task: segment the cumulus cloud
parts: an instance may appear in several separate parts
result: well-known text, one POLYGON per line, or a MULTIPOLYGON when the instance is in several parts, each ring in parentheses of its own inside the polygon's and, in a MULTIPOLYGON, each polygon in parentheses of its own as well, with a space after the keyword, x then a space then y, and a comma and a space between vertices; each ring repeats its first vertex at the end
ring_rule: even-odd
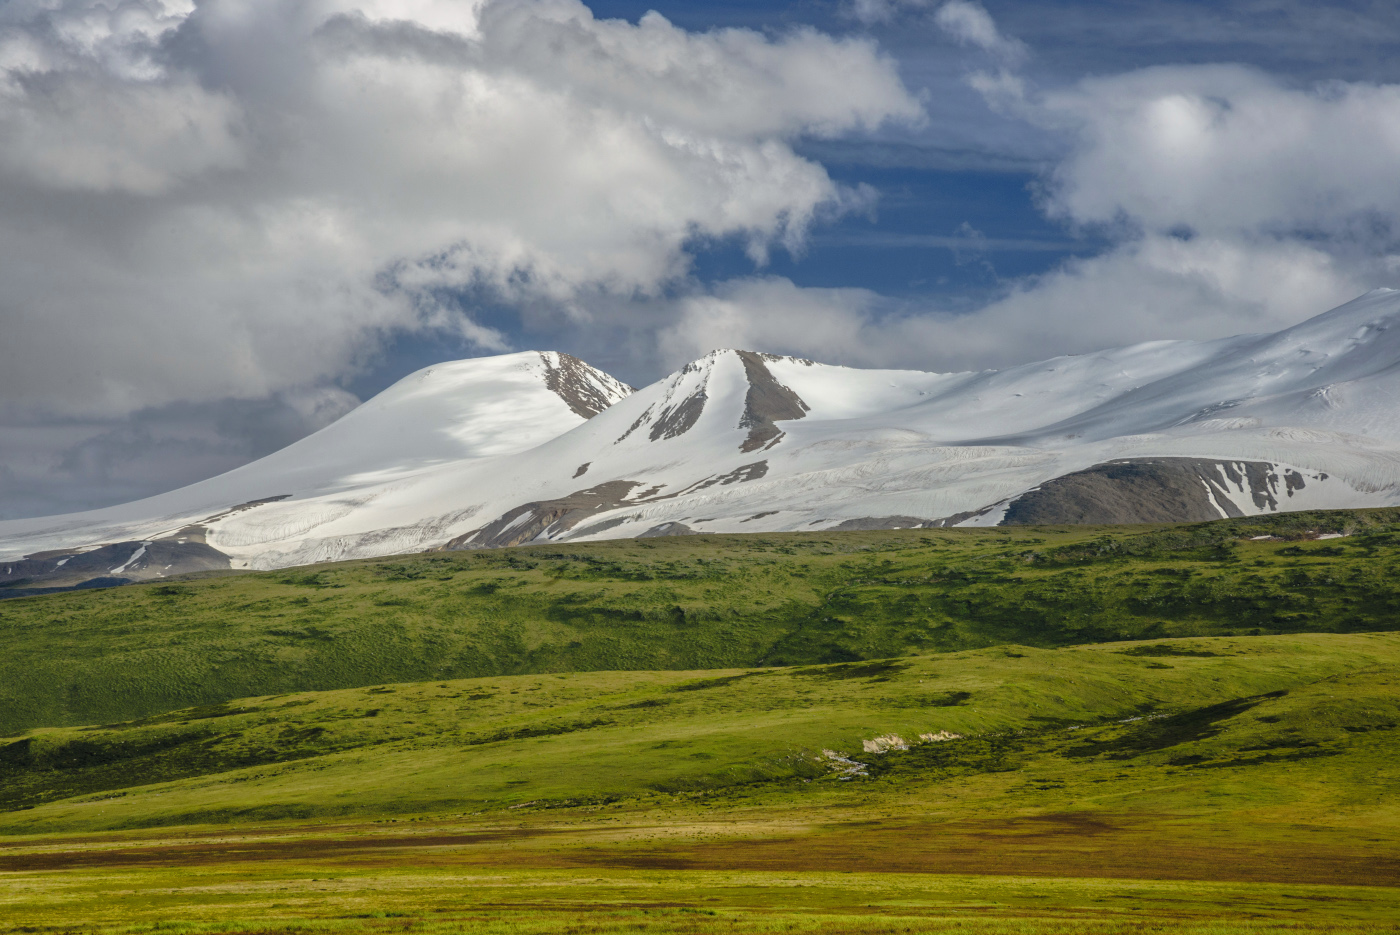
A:
POLYGON ((814 218, 864 205, 868 195, 843 188, 790 145, 799 137, 831 137, 921 115, 890 62, 871 42, 797 30, 774 38, 743 29, 692 34, 651 13, 636 24, 596 19, 576 0, 412 0, 15 0, 0 11, 0 317, 0 394, 11 411, 117 414, 178 401, 261 397, 342 377, 394 330, 447 329, 487 351, 506 348, 503 335, 462 315, 450 294, 481 289, 511 301, 573 302, 578 295, 653 296, 686 275, 696 241, 739 237, 759 263, 774 246, 797 250, 814 218))
POLYGON ((1203 340, 1243 333, 1276 331, 1347 301, 1370 288, 1366 267, 1340 261, 1328 252, 1289 240, 1200 237, 1189 239, 1153 234, 1133 240, 1094 258, 1074 260, 1047 274, 1016 283, 1008 295, 967 316, 922 315, 903 340, 927 350, 927 356, 951 370, 1002 367, 1058 354, 1081 353, 1149 340, 1184 338, 1203 340))
MULTIPOLYGON (((1237 66, 1173 66, 1086 79, 1064 88, 1036 92, 1011 70, 971 76, 992 101, 1064 136, 1067 152, 1045 175, 1039 194, 1045 212, 1073 228, 1094 228, 1113 244, 1097 257, 1072 259, 1046 273, 1004 283, 1002 296, 970 313, 953 314, 914 300, 893 301, 864 290, 802 289, 784 279, 747 279, 683 300, 662 344, 672 358, 702 352, 717 343, 738 343, 851 364, 956 370, 1001 367, 1047 356, 1165 338, 1207 339, 1287 327, 1381 285, 1400 285, 1400 86, 1333 82, 1299 89, 1254 69, 1237 66)), ((982 45, 999 42, 995 26, 980 8, 962 27, 982 45)))
POLYGON ((1008 65, 1019 63, 1026 57, 1027 47, 1020 40, 1004 35, 986 9, 974 0, 884 0, 853 0, 847 9, 850 16, 867 25, 887 24, 910 14, 931 15, 932 22, 957 43, 986 52, 1008 65))
POLYGON ((1075 354, 1148 340, 1189 337, 1200 340, 1280 329, 1346 301, 1369 289, 1368 269, 1340 262, 1328 252, 1298 242, 1271 240, 1245 244, 1227 239, 1149 235, 1093 258, 1074 260, 1042 276, 1021 280, 1003 297, 970 313, 949 313, 912 299, 895 300, 865 289, 804 288, 777 276, 727 282, 710 292, 681 299, 674 322, 659 337, 666 361, 678 363, 720 346, 753 347, 854 366, 954 371, 1000 368, 1060 354, 1075 354))
POLYGON ((688 296, 679 301, 675 319, 658 337, 663 358, 672 366, 721 347, 752 348, 816 358, 828 362, 864 365, 884 363, 889 350, 885 332, 876 326, 876 316, 883 299, 876 293, 862 289, 801 288, 784 277, 756 277, 725 282, 709 293, 688 296))
POLYGON ((1012 63, 1018 62, 1025 57, 1027 49, 1021 41, 1003 35, 990 15, 982 5, 971 0, 949 0, 940 7, 935 15, 935 23, 952 37, 963 44, 973 46, 1012 63))
POLYGON ((1074 150, 1051 174, 1049 207, 1054 214, 1081 223, 1108 223, 1122 218, 1156 231, 1179 227, 1210 232, 1254 230, 1288 234, 1311 232, 1344 235, 1400 216, 1400 86, 1335 82, 1304 89, 1289 88, 1266 74, 1239 66, 1159 67, 1118 76, 1088 79, 1071 88, 1045 94, 1040 106, 1042 119, 1062 125, 1075 136, 1074 150))
MULTIPOLYGON (((1048 273, 1006 284, 1006 295, 971 315, 952 317, 931 313, 913 328, 935 357, 968 366, 998 366, 1043 355, 1160 338, 1207 338, 1288 326, 1380 285, 1395 285, 1400 266, 1400 86, 1336 82, 1300 88, 1243 65, 1166 66, 1084 79, 1062 89, 1036 90, 1013 66, 967 76, 993 108, 1060 134, 1068 146, 1040 185, 1040 204, 1050 217, 1107 236, 1117 244, 1093 259, 1075 259, 1048 273)), ((981 8, 961 25, 969 42, 991 48, 1002 36, 981 8)))

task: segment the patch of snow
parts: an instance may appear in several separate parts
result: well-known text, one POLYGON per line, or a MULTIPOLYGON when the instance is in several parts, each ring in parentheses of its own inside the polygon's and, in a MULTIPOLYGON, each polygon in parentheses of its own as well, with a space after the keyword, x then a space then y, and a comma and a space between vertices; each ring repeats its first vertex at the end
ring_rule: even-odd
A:
POLYGON ((130 556, 126 562, 119 566, 110 570, 109 574, 120 574, 145 554, 151 542, 143 542, 137 550, 130 556))

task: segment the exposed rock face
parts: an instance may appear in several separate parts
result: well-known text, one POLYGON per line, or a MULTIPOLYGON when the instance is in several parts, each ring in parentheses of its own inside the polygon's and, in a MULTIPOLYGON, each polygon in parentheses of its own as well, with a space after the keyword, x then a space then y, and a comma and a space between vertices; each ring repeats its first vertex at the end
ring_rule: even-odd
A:
POLYGON ((744 408, 736 428, 749 430, 739 449, 745 453, 772 447, 783 434, 775 422, 802 418, 811 410, 797 393, 776 379, 766 363, 785 358, 748 351, 714 352, 701 360, 688 364, 675 374, 664 398, 651 404, 616 441, 621 442, 644 426, 649 426, 648 438, 652 441, 675 438, 685 434, 697 424, 711 398, 709 385, 716 362, 732 354, 743 366, 747 385, 744 408))
POLYGON ((895 515, 882 517, 865 517, 846 520, 828 528, 833 531, 856 531, 879 530, 911 528, 922 528, 939 524, 939 522, 916 517, 895 515))
POLYGON ((1258 509, 1278 510, 1280 494, 1285 497, 1304 487, 1304 477, 1288 470, 1281 475, 1268 462, 1234 462, 1187 458, 1151 458, 1109 462, 1051 480, 1013 500, 999 525, 1074 524, 1117 524, 1200 521, 1245 515, 1230 498, 1246 491, 1258 509))
POLYGON ((631 387, 594 368, 577 358, 565 353, 541 353, 541 357, 546 368, 545 386, 560 397, 574 413, 586 419, 591 418, 634 391, 631 387))
POLYGON ((693 427, 703 413, 707 400, 708 368, 700 362, 690 362, 673 376, 678 382, 670 386, 663 399, 649 405, 613 444, 621 443, 641 427, 650 424, 649 439, 655 441, 680 436, 693 427))
MULTIPOLYGON (((672 499, 717 485, 727 485, 759 479, 767 474, 768 464, 766 460, 743 465, 722 475, 713 475, 673 493, 659 495, 660 487, 650 487, 632 496, 633 489, 642 486, 640 482, 628 480, 610 481, 554 499, 530 502, 513 508, 485 526, 451 539, 440 548, 447 550, 507 547, 541 539, 553 539, 573 533, 574 537, 595 534, 633 520, 635 515, 611 517, 573 532, 579 524, 593 516, 623 507, 643 505, 672 499)), ((649 535, 685 534, 690 530, 681 523, 663 523, 648 531, 649 535), (676 532, 655 531, 679 526, 676 532)))
POLYGON ((84 551, 56 551, 32 555, 18 561, 0 563, 0 597, 14 597, 86 587, 110 586, 195 572, 228 569, 231 563, 227 555, 205 544, 201 538, 181 538, 177 536, 149 541, 130 541, 107 544, 84 551))
POLYGON ((651 527, 636 538, 649 538, 690 535, 694 535, 697 533, 683 522, 667 522, 651 527))
POLYGON ((626 496, 640 483, 633 481, 610 481, 560 498, 527 503, 512 509, 484 527, 451 540, 443 547, 449 550, 506 547, 528 542, 547 532, 559 533, 569 530, 589 517, 627 504, 626 496))
POLYGON ((796 393, 776 380, 764 362, 765 358, 778 359, 749 351, 737 351, 744 365, 749 386, 746 396, 745 409, 739 424, 739 428, 749 428, 750 432, 740 447, 741 452, 755 451, 777 440, 783 433, 774 423, 778 421, 801 419, 811 409, 796 393))
POLYGON ((107 587, 204 571, 224 570, 233 567, 229 556, 207 544, 207 524, 267 504, 287 499, 290 495, 283 494, 242 503, 206 517, 201 523, 184 526, 173 533, 148 540, 121 541, 83 549, 55 550, 31 554, 20 560, 0 563, 0 597, 14 597, 93 587, 107 587))
POLYGON ((652 427, 649 436, 651 441, 677 437, 689 431, 696 423, 703 412, 708 395, 702 388, 683 400, 662 410, 652 427))

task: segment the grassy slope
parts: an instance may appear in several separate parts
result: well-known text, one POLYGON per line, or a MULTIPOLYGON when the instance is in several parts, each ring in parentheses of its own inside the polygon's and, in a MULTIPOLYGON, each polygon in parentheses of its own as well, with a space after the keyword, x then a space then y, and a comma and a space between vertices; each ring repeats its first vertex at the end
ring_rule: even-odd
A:
POLYGON ((701 803, 738 794, 763 794, 789 805, 838 804, 859 790, 886 797, 960 789, 959 815, 1018 808, 1183 809, 1187 814, 1201 795, 1223 796, 1233 813, 1309 800, 1308 811, 1389 814, 1399 762, 1400 693, 1395 690, 1400 634, 1193 639, 1045 650, 1017 646, 828 666, 722 672, 646 672, 540 675, 410 684, 260 698, 96 728, 39 729, 0 748, 0 829, 12 833, 233 821, 479 811, 532 802, 531 808, 581 806, 660 796, 656 801, 701 803), (941 730, 965 736, 880 755, 864 753, 862 741, 893 733, 908 739, 941 730), (843 779, 821 751, 832 749, 866 763, 867 778, 843 779))
POLYGON ((437 554, 0 601, 0 736, 40 725, 73 725, 138 717, 250 695, 343 688, 389 682, 570 671, 693 669, 833 662, 1014 644, 1045 648, 1110 640, 1182 636, 1374 631, 1396 629, 1400 611, 1400 510, 1297 514, 1179 527, 947 530, 700 537, 437 554), (1347 529, 1356 535, 1329 541, 1247 541, 1254 534, 1293 536, 1310 529, 1347 529))
POLYGON ((1074 935, 1163 931, 1223 935, 1400 931, 1400 734, 1400 633, 1190 638, 1050 649, 1015 646, 822 666, 699 672, 607 672, 494 677, 255 698, 102 727, 38 729, 0 749, 0 931, 185 932, 513 933, 959 932, 963 935, 1074 935), (895 732, 907 738, 940 729, 965 736, 882 754, 863 753, 861 741, 895 732), (820 750, 838 749, 865 766, 866 776, 842 779, 820 750))

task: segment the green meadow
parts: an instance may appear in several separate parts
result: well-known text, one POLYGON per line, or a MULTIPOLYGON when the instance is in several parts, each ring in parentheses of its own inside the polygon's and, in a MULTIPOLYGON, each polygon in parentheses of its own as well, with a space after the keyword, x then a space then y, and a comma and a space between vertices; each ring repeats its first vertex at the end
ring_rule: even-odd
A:
POLYGON ((1400 509, 1296 514, 1177 527, 1090 527, 888 531, 859 533, 684 537, 419 555, 0 601, 0 734, 36 727, 104 723, 253 695, 483 676, 614 670, 681 670, 828 663, 982 648, 1012 643, 1042 648, 1160 637, 1378 631, 1400 628, 1400 509), (1325 541, 1301 538, 1319 532, 1353 534, 1325 541))
POLYGON ((699 932, 1232 933, 1400 931, 1400 510, 1300 514, 1176 527, 1038 528, 697 537, 422 555, 7 600, 0 612, 0 932, 483 932, 699 932))

